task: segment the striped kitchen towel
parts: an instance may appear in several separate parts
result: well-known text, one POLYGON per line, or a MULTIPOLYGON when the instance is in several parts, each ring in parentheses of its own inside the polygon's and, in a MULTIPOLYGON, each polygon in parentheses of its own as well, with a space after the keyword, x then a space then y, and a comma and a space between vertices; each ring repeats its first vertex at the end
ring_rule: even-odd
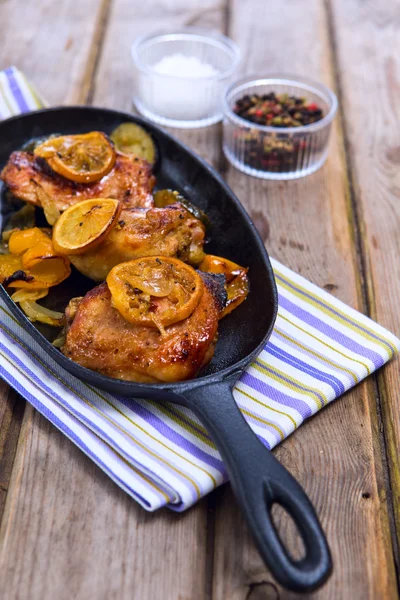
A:
POLYGON ((0 120, 8 118, 17 114, 36 110, 47 106, 46 102, 38 93, 23 73, 16 68, 12 66, 0 72, 0 120))
MULTIPOLYGON (((152 511, 166 505, 177 511, 183 511, 224 481, 226 476, 222 462, 207 433, 194 415, 186 408, 171 404, 120 398, 94 388, 68 374, 46 354, 9 311, 5 304, 0 300, 0 375, 95 462, 122 488, 148 510, 152 511)), ((234 396, 250 425, 268 448, 272 448, 300 426, 305 420, 391 359, 400 348, 400 340, 382 327, 272 259, 279 295, 279 311, 275 327, 269 342, 253 364, 244 373, 235 387, 234 396)), ((9 98, 9 94, 19 97, 14 84, 20 78, 7 78, 8 105, 15 107, 9 98)), ((26 85, 18 88, 24 97, 30 87, 26 85)))

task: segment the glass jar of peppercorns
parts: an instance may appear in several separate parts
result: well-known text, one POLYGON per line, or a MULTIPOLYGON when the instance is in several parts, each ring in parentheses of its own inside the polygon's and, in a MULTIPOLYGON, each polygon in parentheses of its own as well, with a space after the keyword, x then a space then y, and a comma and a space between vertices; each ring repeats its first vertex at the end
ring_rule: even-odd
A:
POLYGON ((321 84, 300 78, 273 75, 258 78, 248 77, 233 84, 227 91, 224 103, 224 152, 228 159, 234 166, 248 174, 263 178, 280 180, 298 178, 316 171, 324 162, 327 156, 331 124, 337 110, 337 100, 335 94, 321 84))

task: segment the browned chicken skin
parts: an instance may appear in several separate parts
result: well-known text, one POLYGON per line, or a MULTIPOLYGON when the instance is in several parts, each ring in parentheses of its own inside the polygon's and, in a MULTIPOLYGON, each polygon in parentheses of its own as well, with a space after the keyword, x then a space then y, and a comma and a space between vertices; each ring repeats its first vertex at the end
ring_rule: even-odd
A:
POLYGON ((225 298, 222 283, 215 281, 210 275, 204 275, 205 289, 199 304, 190 317, 166 328, 166 335, 162 336, 158 329, 134 325, 124 319, 111 303, 111 295, 105 282, 92 290, 82 299, 73 299, 66 310, 67 328, 66 341, 62 351, 67 357, 84 366, 108 376, 129 381, 148 382, 172 382, 193 378, 201 368, 210 361, 214 353, 219 314, 224 305, 225 298))
POLYGON ((68 180, 52 171, 46 164, 44 160, 36 157, 32 154, 20 150, 12 153, 0 176, 14 195, 22 200, 38 206, 42 205, 41 198, 43 194, 54 201, 59 211, 63 211, 73 204, 84 199, 100 197, 120 199, 127 208, 143 207, 144 208, 153 206, 152 190, 155 180, 151 172, 151 166, 144 160, 137 158, 132 158, 117 151, 115 165, 110 173, 97 182, 90 184, 79 184, 68 180))
POLYGON ((122 210, 118 223, 101 244, 92 250, 83 254, 70 257, 71 262, 80 272, 96 281, 104 281, 110 270, 117 264, 138 258, 158 255, 178 258, 183 261, 194 265, 199 264, 204 256, 203 249, 205 229, 200 220, 191 215, 181 204, 177 203, 161 208, 152 208, 148 210, 138 209, 126 209, 122 210))
MULTIPOLYGON (((117 152, 115 165, 107 175, 94 183, 82 184, 71 181, 55 173, 45 160, 23 150, 12 153, 0 176, 14 196, 26 202, 43 208, 49 224, 54 224, 62 212, 78 202, 93 198, 115 198, 123 204, 117 223, 100 244, 87 252, 69 257, 73 265, 83 274, 96 281, 103 281, 114 266, 134 259, 154 256, 176 258, 197 267, 205 256, 203 251, 205 228, 202 222, 178 202, 159 208, 155 207, 152 192, 155 183, 150 164, 142 159, 117 152)), ((172 382, 192 379, 213 358, 217 336, 218 322, 227 300, 224 275, 201 273, 205 285, 191 288, 198 291, 194 311, 186 319, 168 326, 174 319, 159 323, 160 329, 131 323, 114 307, 107 283, 102 283, 87 293, 85 297, 72 299, 66 310, 66 339, 61 351, 69 358, 85 367, 117 379, 149 383, 172 382)), ((115 301, 117 296, 110 282, 115 301)), ((181 317, 191 312, 189 308, 181 317)), ((125 306, 119 309, 125 314, 125 306)))

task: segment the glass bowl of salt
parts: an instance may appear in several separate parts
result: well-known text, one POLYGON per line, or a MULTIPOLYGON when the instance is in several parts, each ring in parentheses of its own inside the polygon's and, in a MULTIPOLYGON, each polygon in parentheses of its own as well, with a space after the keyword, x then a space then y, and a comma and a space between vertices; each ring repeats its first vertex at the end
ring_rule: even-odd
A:
POLYGON ((213 31, 191 27, 187 27, 177 30, 152 33, 138 38, 132 46, 132 56, 135 68, 133 101, 140 114, 160 125, 183 128, 205 127, 222 120, 221 100, 223 91, 236 69, 240 59, 239 47, 229 38, 213 31))

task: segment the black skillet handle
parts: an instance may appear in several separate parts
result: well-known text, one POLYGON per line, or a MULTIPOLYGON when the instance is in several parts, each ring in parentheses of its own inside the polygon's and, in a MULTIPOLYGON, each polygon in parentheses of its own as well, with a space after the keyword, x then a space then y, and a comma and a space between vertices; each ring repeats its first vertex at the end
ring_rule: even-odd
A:
POLYGON ((321 586, 328 578, 332 569, 331 556, 325 536, 313 507, 301 486, 262 443, 247 424, 236 404, 232 394, 232 382, 225 381, 210 384, 186 391, 184 395, 188 405, 199 417, 211 435, 221 455, 229 475, 234 492, 261 555, 263 559, 278 582, 288 589, 298 592, 310 592, 321 586), (274 503, 280 504, 291 516, 303 540, 305 548, 305 556, 296 562, 282 543, 271 518, 271 508, 274 503))

